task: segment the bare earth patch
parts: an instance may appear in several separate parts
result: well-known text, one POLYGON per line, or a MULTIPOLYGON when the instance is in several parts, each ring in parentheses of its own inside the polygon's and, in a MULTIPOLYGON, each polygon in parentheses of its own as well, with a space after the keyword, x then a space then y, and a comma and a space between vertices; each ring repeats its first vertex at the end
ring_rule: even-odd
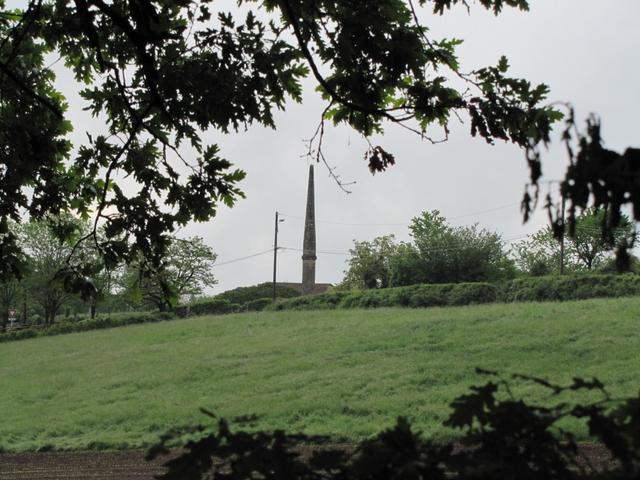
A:
MULTIPOLYGON (((168 458, 158 459, 153 462, 145 462, 145 451, 138 450, 115 452, 55 452, 11 454, 0 454, 0 480, 77 480, 81 479, 100 480, 153 480, 154 476, 160 474, 165 471, 162 465, 168 458)), ((584 444, 580 446, 584 455, 595 468, 599 469, 606 468, 612 461, 608 451, 600 445, 594 444, 584 444)), ((309 445, 301 448, 302 457, 308 457, 314 451, 328 446, 322 446, 309 445)), ((342 444, 332 446, 352 451, 355 445, 342 444)))
POLYGON ((162 465, 165 461, 145 462, 145 451, 138 450, 134 451, 110 452, 59 452, 8 454, 0 454, 0 480, 9 480, 80 479, 103 480, 151 480, 156 475, 164 472, 162 465))

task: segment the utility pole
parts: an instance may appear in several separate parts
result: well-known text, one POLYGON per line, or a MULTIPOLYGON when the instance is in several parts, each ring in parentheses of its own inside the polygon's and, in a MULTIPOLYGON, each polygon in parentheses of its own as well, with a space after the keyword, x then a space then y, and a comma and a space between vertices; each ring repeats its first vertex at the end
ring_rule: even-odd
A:
POLYGON ((284 219, 279 219, 279 214, 276 210, 275 217, 274 249, 273 262, 273 291, 272 296, 274 301, 276 298, 276 277, 277 261, 278 239, 278 227, 279 223, 284 221, 284 219))
POLYGON ((564 266, 565 238, 566 232, 565 223, 565 219, 566 201, 564 191, 561 190, 562 199, 561 206, 562 211, 561 215, 562 229, 562 234, 560 244, 560 275, 564 275, 564 266))

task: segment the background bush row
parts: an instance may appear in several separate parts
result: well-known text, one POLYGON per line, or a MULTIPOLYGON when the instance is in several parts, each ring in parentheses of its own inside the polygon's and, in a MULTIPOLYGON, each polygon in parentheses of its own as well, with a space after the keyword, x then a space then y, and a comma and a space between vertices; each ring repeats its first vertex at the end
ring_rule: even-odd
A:
POLYGON ((36 326, 15 330, 0 334, 0 343, 9 341, 46 336, 51 336, 69 333, 118 327, 127 325, 136 324, 158 322, 175 318, 175 314, 168 312, 148 312, 146 313, 116 314, 106 317, 97 317, 93 320, 89 319, 71 322, 71 321, 60 322, 50 326, 36 326))
POLYGON ((278 301, 266 306, 268 310, 286 310, 290 309, 303 310, 343 308, 411 307, 455 306, 472 304, 538 301, 561 301, 576 300, 600 297, 640 296, 640 276, 631 274, 625 275, 588 275, 533 277, 518 279, 497 283, 427 284, 393 288, 356 291, 334 292, 320 295, 300 297, 278 301))
POLYGON ((399 307, 419 308, 490 303, 502 303, 536 301, 564 301, 603 297, 640 296, 640 276, 632 274, 618 275, 598 275, 531 277, 496 283, 427 284, 393 288, 356 291, 338 291, 319 295, 295 297, 274 302, 269 298, 256 298, 243 304, 234 303, 225 298, 215 297, 176 307, 173 313, 159 312, 120 314, 72 322, 61 322, 48 327, 32 327, 0 334, 0 342, 123 326, 133 324, 157 322, 178 317, 205 315, 216 315, 248 311, 313 310, 317 309, 399 307))

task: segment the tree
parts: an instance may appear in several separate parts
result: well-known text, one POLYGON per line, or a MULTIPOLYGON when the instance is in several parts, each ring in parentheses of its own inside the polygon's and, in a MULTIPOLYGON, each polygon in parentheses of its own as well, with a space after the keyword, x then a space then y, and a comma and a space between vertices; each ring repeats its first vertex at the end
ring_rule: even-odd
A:
POLYGON ((574 230, 573 235, 565 234, 564 256, 561 255, 560 241, 554 234, 553 227, 549 226, 544 228, 532 235, 527 239, 515 245, 514 250, 514 255, 516 263, 521 270, 533 276, 560 273, 561 261, 565 272, 591 271, 602 266, 605 261, 611 257, 614 249, 634 244, 636 235, 628 217, 622 216, 618 227, 611 231, 611 240, 603 238, 601 226, 608 219, 604 210, 588 209, 575 218, 574 230))
POLYGON ((483 281, 494 281, 511 278, 515 275, 515 268, 504 249, 504 244, 499 234, 481 228, 477 225, 458 227, 452 227, 438 211, 434 210, 413 218, 410 229, 413 242, 396 243, 393 235, 379 237, 370 242, 361 242, 355 241, 342 284, 345 288, 382 288, 423 283, 449 283, 483 281))
POLYGON ((350 289, 363 289, 386 288, 390 285, 391 273, 390 264, 394 255, 397 250, 397 246, 393 235, 377 237, 371 242, 364 241, 360 242, 354 240, 354 246, 350 251, 350 257, 348 261, 348 269, 344 272, 345 276, 342 282, 343 286, 350 289))
POLYGON ((162 311, 170 310, 184 296, 194 296, 202 294, 205 287, 211 287, 217 283, 211 271, 217 256, 210 247, 206 245, 201 237, 194 237, 189 239, 173 239, 159 268, 153 270, 150 265, 140 262, 132 265, 124 276, 125 286, 132 295, 162 311))
POLYGON ((610 240, 602 237, 601 227, 607 220, 605 210, 592 208, 587 210, 576 218, 573 235, 569 235, 569 243, 572 253, 579 264, 589 271, 601 265, 604 260, 608 257, 615 248, 619 248, 623 245, 632 245, 635 241, 635 233, 627 215, 621 216, 618 226, 612 230, 610 240))
POLYGON ((405 285, 419 283, 449 283, 479 281, 494 281, 512 277, 514 273, 513 265, 504 250, 504 244, 499 234, 481 228, 477 225, 458 227, 450 226, 438 210, 423 212, 420 216, 413 218, 410 228, 413 244, 405 246, 400 250, 401 255, 397 261, 393 262, 392 279, 393 285, 405 285))
POLYGON ((85 263, 84 253, 83 249, 74 249, 75 241, 82 236, 86 226, 79 220, 67 215, 60 216, 48 216, 40 220, 33 220, 21 226, 19 231, 20 245, 26 254, 29 268, 29 273, 21 282, 23 288, 29 293, 29 297, 39 306, 45 323, 52 324, 61 308, 73 295, 65 282, 67 278, 64 274, 80 263, 85 263))
MULTIPOLYGON (((515 244, 512 250, 515 262, 519 270, 533 276, 542 276, 560 272, 560 261, 561 257, 559 240, 554 237, 552 228, 545 228, 527 237, 529 238, 515 244)), ((565 263, 565 267, 569 272, 574 265, 565 263)))
POLYGON ((91 319, 95 318, 98 311, 98 306, 106 301, 112 300, 116 296, 115 291, 120 282, 120 277, 123 273, 123 266, 107 267, 101 264, 101 259, 97 250, 92 249, 90 254, 93 256, 93 264, 97 266, 94 270, 90 272, 88 278, 93 288, 92 294, 89 297, 89 314, 91 319))
MULTIPOLYGON (((220 202, 232 206, 242 195, 237 183, 245 176, 221 155, 216 145, 202 145, 199 133, 206 128, 227 132, 254 123, 275 127, 273 111, 284 108, 287 99, 301 101, 301 78, 312 75, 328 104, 320 120, 347 124, 365 137, 381 132, 384 126, 398 124, 433 142, 432 129, 440 128, 446 140, 450 115, 469 117, 471 134, 489 141, 506 140, 526 149, 534 183, 540 177, 536 147, 548 143, 551 124, 562 116, 552 107, 543 105, 549 88, 508 76, 508 59, 502 58, 494 65, 465 74, 456 57, 457 39, 436 39, 418 20, 415 9, 428 6, 438 16, 466 1, 455 0, 383 0, 375 2, 337 2, 333 0, 274 0, 242 2, 250 12, 241 20, 228 13, 213 15, 211 0, 30 0, 24 9, 9 11, 0 0, 0 134, 6 147, 0 155, 0 233, 9 229, 9 219, 20 221, 24 214, 38 219, 50 213, 71 212, 84 219, 92 216, 92 229, 83 239, 95 242, 108 267, 143 257, 157 270, 177 226, 214 217, 220 202), (70 145, 65 99, 54 87, 55 76, 47 57, 59 57, 80 84, 85 107, 105 120, 107 132, 89 132, 83 145, 70 145), (197 152, 195 161, 186 160, 179 149, 186 143, 197 152), (127 177, 135 186, 122 190, 117 179, 127 177), (98 227, 104 226, 107 238, 98 240, 98 227), (178 174, 186 165, 188 176, 178 174)), ((14 235, 0 237, 0 274, 21 274, 14 235)), ((383 171, 395 162, 394 156, 379 145, 372 145, 365 154, 372 172, 383 171)), ((527 0, 481 0, 480 5, 499 14, 505 6, 528 10, 527 0)), ((321 127, 309 150, 318 161, 323 160, 321 127)), ((80 278, 72 284, 82 288, 80 278)))
POLYGON ((398 246, 396 251, 390 262, 391 280, 391 286, 402 286, 423 283, 427 281, 425 276, 418 249, 412 243, 402 242, 398 246))

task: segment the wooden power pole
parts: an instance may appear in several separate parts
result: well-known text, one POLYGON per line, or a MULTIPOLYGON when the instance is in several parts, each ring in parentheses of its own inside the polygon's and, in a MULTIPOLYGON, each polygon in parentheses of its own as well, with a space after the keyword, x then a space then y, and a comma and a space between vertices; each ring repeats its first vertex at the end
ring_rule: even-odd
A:
POLYGON ((285 219, 279 220, 279 214, 276 210, 275 216, 274 241, 273 267, 273 288, 272 297, 274 301, 276 298, 276 281, 277 261, 278 239, 278 228, 279 222, 285 219))
POLYGON ((566 232, 565 219, 565 215, 566 203, 564 191, 561 192, 562 196, 561 206, 562 212, 561 211, 562 234, 560 244, 560 275, 564 275, 564 269, 565 261, 564 263, 565 249, 565 238, 566 232))

